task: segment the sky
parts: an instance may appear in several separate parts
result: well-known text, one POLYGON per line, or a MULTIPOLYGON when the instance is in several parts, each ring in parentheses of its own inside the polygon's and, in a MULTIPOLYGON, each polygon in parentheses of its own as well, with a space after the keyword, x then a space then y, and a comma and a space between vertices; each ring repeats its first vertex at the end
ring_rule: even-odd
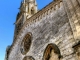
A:
MULTIPOLYGON (((5 56, 6 47, 9 45, 11 45, 13 41, 14 32, 15 26, 14 24, 16 20, 16 16, 19 11, 19 9, 18 9, 20 6, 21 0, 0 0, 0 60, 4 60, 5 56)), ((51 2, 52 1, 54 0, 36 0, 38 5, 38 9, 40 10, 41 9, 51 2)))

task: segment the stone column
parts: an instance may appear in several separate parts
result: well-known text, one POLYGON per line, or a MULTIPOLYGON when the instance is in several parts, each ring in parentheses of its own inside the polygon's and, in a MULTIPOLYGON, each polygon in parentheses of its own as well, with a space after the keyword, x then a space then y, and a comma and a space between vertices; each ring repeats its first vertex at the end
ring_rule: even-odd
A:
POLYGON ((64 7, 66 11, 67 15, 69 19, 70 24, 72 29, 75 40, 79 40, 80 38, 80 0, 63 0, 64 7))

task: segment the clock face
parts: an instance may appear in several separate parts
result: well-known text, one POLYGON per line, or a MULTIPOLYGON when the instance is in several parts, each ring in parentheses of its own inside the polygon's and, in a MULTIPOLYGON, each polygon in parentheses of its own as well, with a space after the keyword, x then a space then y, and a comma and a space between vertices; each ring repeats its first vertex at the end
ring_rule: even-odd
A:
POLYGON ((29 50, 31 45, 31 33, 27 33, 29 34, 26 34, 21 43, 21 48, 20 49, 22 54, 26 54, 29 50))

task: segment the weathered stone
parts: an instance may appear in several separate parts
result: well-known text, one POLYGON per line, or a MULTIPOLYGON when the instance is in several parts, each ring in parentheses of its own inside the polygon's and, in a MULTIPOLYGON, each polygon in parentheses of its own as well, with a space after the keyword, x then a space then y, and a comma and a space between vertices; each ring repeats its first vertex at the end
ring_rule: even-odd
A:
MULTIPOLYGON (((10 52, 8 60, 23 60, 24 56, 31 56, 36 60, 41 60, 43 59, 45 50, 49 43, 50 45, 51 43, 56 45, 59 49, 61 54, 60 53, 61 57, 59 59, 58 54, 56 55, 54 51, 53 53, 54 49, 53 50, 52 52, 51 50, 50 56, 51 56, 50 60, 52 60, 53 56, 54 57, 53 55, 55 55, 56 58, 53 59, 60 60, 76 60, 79 58, 76 58, 77 54, 79 55, 80 49, 79 50, 80 46, 79 46, 75 49, 76 48, 72 48, 76 43, 80 41, 80 1, 78 0, 57 0, 53 2, 52 2, 44 8, 37 13, 33 15, 33 16, 26 20, 24 24, 23 25, 23 26, 16 37, 15 41, 14 41, 10 50, 10 52), (29 51, 25 54, 23 55, 20 50, 21 46, 22 40, 24 40, 25 36, 28 32, 31 32, 32 34, 31 46, 29 47, 29 51), (76 54, 75 52, 76 50, 76 54)), ((28 46, 27 43, 26 46, 28 46)), ((80 56, 78 56, 79 57, 80 59, 80 56)), ((53 48, 55 48, 54 46, 53 48)), ((16 36, 16 33, 15 34, 16 36)), ((50 53, 50 50, 49 51, 50 53)), ((47 52, 46 53, 47 55, 47 52)))

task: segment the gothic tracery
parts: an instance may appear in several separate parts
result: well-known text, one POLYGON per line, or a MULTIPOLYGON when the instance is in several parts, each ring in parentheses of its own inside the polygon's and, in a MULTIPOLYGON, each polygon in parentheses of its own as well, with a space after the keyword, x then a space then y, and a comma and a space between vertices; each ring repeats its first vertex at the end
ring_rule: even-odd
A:
POLYGON ((23 39, 21 43, 21 53, 24 54, 25 54, 29 51, 31 43, 31 33, 27 33, 23 39))

